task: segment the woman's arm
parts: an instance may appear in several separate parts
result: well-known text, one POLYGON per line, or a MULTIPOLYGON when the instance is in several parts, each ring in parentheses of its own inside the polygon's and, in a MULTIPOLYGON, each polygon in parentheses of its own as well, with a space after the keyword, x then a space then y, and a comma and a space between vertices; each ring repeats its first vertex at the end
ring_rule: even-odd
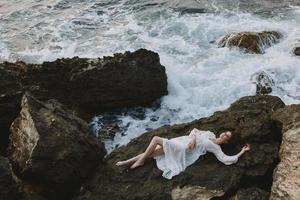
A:
POLYGON ((222 152, 221 148, 216 151, 213 151, 213 152, 217 158, 218 160, 227 165, 230 165, 236 163, 238 161, 239 157, 241 157, 245 152, 250 150, 250 145, 248 144, 246 144, 238 154, 231 156, 229 156, 223 153, 223 150, 222 152))
POLYGON ((190 150, 191 149, 194 149, 196 146, 196 135, 195 131, 198 130, 194 128, 190 133, 189 136, 191 137, 191 141, 190 141, 188 146, 190 150))

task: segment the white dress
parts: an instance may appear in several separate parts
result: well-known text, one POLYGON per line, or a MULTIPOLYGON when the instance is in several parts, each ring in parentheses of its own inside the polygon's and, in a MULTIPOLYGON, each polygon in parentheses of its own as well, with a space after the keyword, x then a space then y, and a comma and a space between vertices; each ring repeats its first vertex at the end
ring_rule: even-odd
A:
POLYGON ((206 154, 206 152, 210 152, 214 154, 218 160, 222 162, 227 165, 235 163, 239 160, 237 155, 231 156, 225 155, 219 145, 214 143, 210 138, 216 138, 215 134, 210 131, 202 131, 195 128, 190 133, 196 135, 196 147, 193 149, 189 149, 188 145, 192 138, 191 134, 170 139, 163 138, 163 146, 164 154, 154 157, 158 168, 163 171, 162 176, 168 179, 170 179, 174 176, 185 170, 185 168, 193 163, 202 155, 206 154))

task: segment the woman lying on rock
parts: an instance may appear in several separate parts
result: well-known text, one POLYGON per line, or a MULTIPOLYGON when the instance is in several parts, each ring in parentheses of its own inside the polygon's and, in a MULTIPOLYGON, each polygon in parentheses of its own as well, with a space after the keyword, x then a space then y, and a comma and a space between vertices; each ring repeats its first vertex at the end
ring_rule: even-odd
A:
POLYGON ((159 169, 163 171, 162 176, 168 179, 170 179, 174 176, 185 170, 185 168, 195 162, 199 157, 207 152, 211 152, 215 155, 217 159, 227 165, 229 165, 237 162, 239 157, 245 153, 245 152, 250 150, 250 145, 246 144, 238 154, 231 156, 225 155, 221 149, 220 144, 227 143, 231 139, 232 135, 230 131, 224 131, 217 139, 213 132, 209 131, 201 131, 195 128, 188 135, 177 137, 170 139, 154 136, 146 150, 142 153, 134 157, 124 161, 120 161, 115 164, 119 166, 125 165, 133 163, 130 168, 132 169, 143 165, 145 160, 152 157, 152 158, 156 159, 156 162, 159 169))

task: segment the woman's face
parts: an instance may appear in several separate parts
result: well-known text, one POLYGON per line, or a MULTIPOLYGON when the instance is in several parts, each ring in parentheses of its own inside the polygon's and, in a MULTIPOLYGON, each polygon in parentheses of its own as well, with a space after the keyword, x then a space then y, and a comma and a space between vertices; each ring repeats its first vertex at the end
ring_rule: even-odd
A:
POLYGON ((226 131, 222 133, 221 132, 220 137, 223 141, 223 142, 227 143, 231 138, 232 135, 230 131, 226 131))

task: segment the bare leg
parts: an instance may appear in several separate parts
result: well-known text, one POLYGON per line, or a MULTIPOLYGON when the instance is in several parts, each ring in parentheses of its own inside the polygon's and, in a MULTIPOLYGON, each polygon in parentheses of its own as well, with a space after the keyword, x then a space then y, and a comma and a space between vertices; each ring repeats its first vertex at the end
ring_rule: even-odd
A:
POLYGON ((149 145, 145 151, 131 167, 131 169, 135 168, 139 166, 142 166, 143 165, 145 160, 155 151, 157 145, 163 146, 163 139, 161 137, 155 136, 154 136, 151 141, 149 145))
POLYGON ((153 152, 149 157, 153 158, 154 157, 164 154, 164 151, 162 146, 158 145, 157 145, 155 150, 153 152))
POLYGON ((143 153, 139 154, 136 156, 131 158, 124 161, 119 161, 115 164, 118 166, 126 165, 131 163, 137 161, 140 156, 143 155, 141 154, 143 153))
MULTIPOLYGON (((142 155, 144 153, 142 153, 136 156, 131 158, 124 161, 119 161, 115 164, 118 166, 126 165, 137 161, 142 155)), ((154 157, 160 155, 162 155, 164 152, 162 146, 158 145, 157 145, 155 149, 151 155, 148 157, 154 157)))

